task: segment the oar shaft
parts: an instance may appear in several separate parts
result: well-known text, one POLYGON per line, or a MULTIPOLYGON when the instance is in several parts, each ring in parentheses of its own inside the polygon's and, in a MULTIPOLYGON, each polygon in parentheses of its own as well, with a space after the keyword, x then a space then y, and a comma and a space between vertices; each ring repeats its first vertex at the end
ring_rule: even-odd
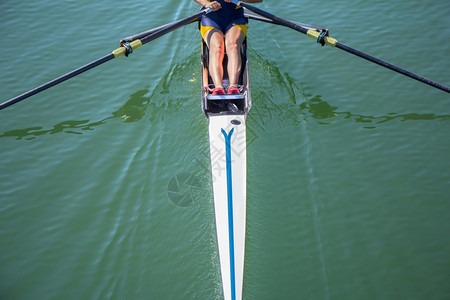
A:
POLYGON ((122 44, 125 42, 131 42, 138 39, 142 40, 142 44, 144 44, 168 33, 181 27, 191 23, 198 20, 201 16, 210 12, 210 9, 205 9, 193 15, 171 23, 164 25, 158 27, 123 39, 119 42, 122 44))
MULTIPOLYGON (((264 17, 249 10, 245 11, 245 16, 248 18, 255 20, 272 24, 284 26, 281 24, 277 23, 274 21, 270 19, 264 17)), ((296 23, 299 27, 303 27, 309 29, 313 29, 319 31, 326 31, 329 29, 322 27, 315 26, 308 24, 302 23, 290 20, 289 21, 289 22, 296 23)))
POLYGON ((366 53, 362 52, 347 45, 337 42, 335 47, 355 55, 372 62, 389 69, 421 82, 444 91, 448 93, 450 92, 450 88, 444 85, 431 80, 394 65, 380 59, 372 56, 366 53))
POLYGON ((25 93, 11 99, 5 102, 0 104, 0 110, 34 95, 65 81, 73 77, 85 72, 106 62, 114 58, 115 57, 112 53, 99 59, 79 68, 57 78, 53 80, 39 86, 25 93))
POLYGON ((302 26, 301 24, 284 19, 258 8, 247 4, 240 1, 232 0, 234 4, 242 6, 257 14, 266 18, 273 21, 276 24, 291 28, 304 34, 307 34, 308 29, 302 26))
POLYGON ((153 28, 149 30, 121 39, 120 42, 121 45, 126 42, 131 42, 138 39, 141 39, 146 36, 153 34, 158 31, 170 26, 176 23, 176 21, 171 23, 159 26, 160 27, 153 28))
POLYGON ((146 36, 141 39, 142 44, 145 44, 170 32, 188 24, 189 24, 199 19, 201 16, 211 12, 211 9, 204 9, 198 13, 180 20, 171 24, 171 25, 164 28, 158 31, 146 36))

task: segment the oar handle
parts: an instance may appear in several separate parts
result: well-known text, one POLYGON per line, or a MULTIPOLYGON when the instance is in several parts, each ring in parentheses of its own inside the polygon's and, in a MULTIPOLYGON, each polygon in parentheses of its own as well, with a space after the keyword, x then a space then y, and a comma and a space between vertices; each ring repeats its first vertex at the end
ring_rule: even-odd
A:
POLYGON ((200 19, 203 15, 207 14, 212 11, 210 8, 207 8, 202 10, 198 13, 180 20, 177 22, 173 23, 170 27, 164 28, 153 34, 147 36, 141 39, 142 43, 144 44, 149 42, 170 32, 183 26, 191 23, 200 19))
POLYGON ((304 34, 306 34, 309 29, 306 28, 302 26, 298 23, 291 22, 287 20, 283 19, 265 11, 253 6, 247 4, 237 0, 231 0, 231 2, 237 5, 244 7, 257 14, 273 21, 273 22, 283 26, 291 28, 304 34))
POLYGON ((127 42, 129 43, 136 40, 140 39, 144 40, 148 42, 159 37, 168 33, 180 27, 196 21, 201 18, 201 16, 207 14, 212 11, 210 8, 206 8, 195 14, 177 21, 172 22, 143 32, 138 34, 127 37, 120 40, 120 46, 127 42))

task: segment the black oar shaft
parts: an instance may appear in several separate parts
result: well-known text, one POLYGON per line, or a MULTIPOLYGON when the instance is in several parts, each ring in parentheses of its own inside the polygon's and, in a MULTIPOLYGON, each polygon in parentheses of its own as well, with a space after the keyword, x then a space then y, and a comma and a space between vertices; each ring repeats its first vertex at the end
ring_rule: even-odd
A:
POLYGON ((185 25, 189 24, 199 19, 203 15, 208 13, 212 10, 206 9, 193 15, 171 23, 164 25, 158 27, 129 37, 125 38, 120 41, 121 44, 125 42, 130 42, 139 39, 143 42, 141 43, 144 44, 155 39, 164 35, 185 25))
POLYGON ((365 53, 346 45, 339 42, 337 42, 335 47, 355 55, 372 62, 389 69, 421 82, 444 91, 448 93, 450 92, 450 88, 444 85, 431 80, 394 65, 365 53))
MULTIPOLYGON (((449 93, 450 93, 450 89, 449 87, 426 78, 391 64, 343 44, 338 42, 336 39, 326 36, 324 36, 322 41, 326 44, 340 49, 370 61, 416 80, 449 93)), ((232 0, 233 3, 240 5, 257 14, 269 19, 278 24, 295 30, 307 35, 308 36, 316 39, 320 36, 318 32, 304 27, 299 23, 293 22, 276 16, 258 8, 236 0, 232 0)))
POLYGON ((122 44, 126 42, 131 42, 138 39, 141 39, 146 36, 153 34, 158 31, 170 26, 176 23, 177 22, 171 22, 173 23, 166 24, 140 33, 127 37, 120 40, 120 44, 122 44))
POLYGON ((179 28, 183 26, 191 23, 197 20, 203 15, 208 13, 212 10, 208 9, 207 9, 200 11, 200 12, 189 17, 187 17, 171 24, 170 25, 170 26, 165 27, 158 31, 144 37, 141 40, 143 44, 147 43, 168 33, 179 28))
MULTIPOLYGON (((264 17, 249 10, 246 10, 244 13, 247 18, 264 22, 272 24, 279 25, 284 26, 270 19, 264 17)), ((313 29, 319 31, 326 31, 329 29, 322 27, 315 26, 290 20, 288 21, 297 24, 299 28, 302 27, 309 29, 313 29)))
POLYGON ((279 25, 285 26, 300 32, 307 35, 308 29, 302 26, 298 23, 294 22, 281 18, 263 10, 258 8, 239 1, 235 4, 237 4, 246 8, 253 12, 270 20, 279 25))
POLYGON ((53 80, 39 86, 25 93, 11 99, 5 102, 0 104, 0 110, 34 95, 65 81, 73 77, 85 72, 106 62, 114 58, 115 57, 112 53, 105 56, 84 66, 72 71, 53 80))

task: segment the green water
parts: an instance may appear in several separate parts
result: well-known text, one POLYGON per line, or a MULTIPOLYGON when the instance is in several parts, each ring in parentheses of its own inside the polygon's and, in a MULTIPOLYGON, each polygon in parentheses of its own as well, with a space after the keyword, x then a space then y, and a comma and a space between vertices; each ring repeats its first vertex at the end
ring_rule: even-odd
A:
MULTIPOLYGON (((253 107, 248 119, 248 204, 244 299, 448 299, 450 295, 450 216, 450 137, 450 97, 446 93, 366 62, 338 49, 317 46, 314 41, 294 31, 253 21, 249 30, 249 49, 253 107)), ((207 121, 200 108, 200 38, 193 24, 143 46, 129 57, 117 59, 0 112, 0 299, 223 299, 215 233, 208 150, 207 121)), ((0 37, 3 53, 0 57, 1 102, 102 56, 117 48, 119 39, 195 13, 197 6, 192 0, 146 1, 4 1, 0 2, 0 37)), ((450 86, 450 42, 450 2, 442 0, 334 1, 323 3, 289 0, 281 3, 267 0, 259 7, 285 18, 328 27, 332 36, 344 43, 450 86)))

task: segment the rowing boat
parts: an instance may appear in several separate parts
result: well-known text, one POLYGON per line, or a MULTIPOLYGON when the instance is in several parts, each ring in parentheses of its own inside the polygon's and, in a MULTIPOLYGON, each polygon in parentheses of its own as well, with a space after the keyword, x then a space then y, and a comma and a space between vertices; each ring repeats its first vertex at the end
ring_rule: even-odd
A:
MULTIPOLYGON (((246 118, 251 106, 251 101, 248 68, 247 45, 246 39, 241 47, 242 65, 240 80, 242 92, 238 95, 211 95, 208 90, 212 82, 208 68, 208 50, 206 44, 202 40, 202 108, 208 120, 210 148, 210 154, 214 204, 217 238, 224 299, 229 300, 242 299, 245 244, 246 207, 246 118)), ((226 89, 229 84, 228 75, 224 67, 224 75, 223 85, 226 89)), ((227 60, 225 57, 223 62, 226 67, 227 60)))
MULTIPOLYGON (((207 45, 202 40, 202 108, 208 120, 210 148, 211 171, 212 177, 216 230, 223 290, 225 300, 238 300, 242 297, 245 244, 246 210, 246 118, 251 106, 250 86, 249 82, 247 48, 247 41, 245 40, 241 47, 242 65, 239 81, 241 88, 241 93, 237 95, 211 95, 209 92, 212 81, 208 68, 208 52, 207 45)), ((226 65, 227 61, 225 54, 224 65, 224 72, 223 87, 227 88, 229 83, 226 65)))

